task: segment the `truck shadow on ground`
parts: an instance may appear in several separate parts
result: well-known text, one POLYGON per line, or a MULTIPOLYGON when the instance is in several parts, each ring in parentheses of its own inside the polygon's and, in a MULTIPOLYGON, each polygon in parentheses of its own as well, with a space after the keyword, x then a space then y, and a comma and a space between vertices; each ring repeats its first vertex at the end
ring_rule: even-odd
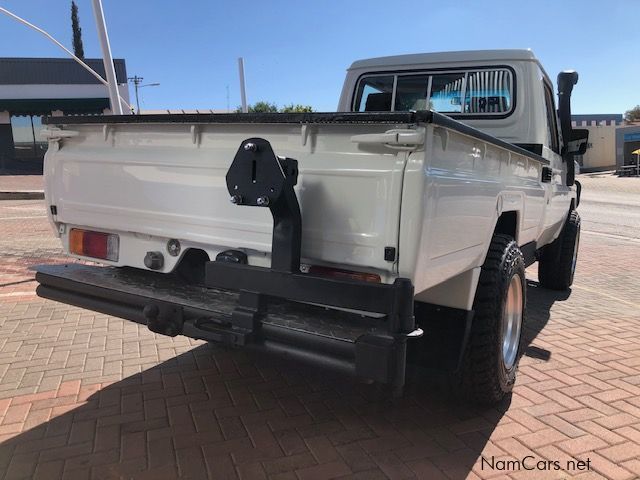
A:
POLYGON ((527 316, 523 332, 522 345, 522 351, 525 356, 547 361, 551 358, 551 353, 547 350, 531 345, 535 339, 547 324, 550 318, 550 314, 551 308, 555 302, 567 300, 571 294, 571 290, 563 291, 555 291, 546 289, 540 286, 536 281, 528 280, 527 285, 527 316))
MULTIPOLYGON (((102 388, 90 395, 60 397, 34 401, 30 407, 43 410, 68 405, 69 411, 41 423, 0 444, 0 470, 6 478, 100 478, 295 478, 294 472, 328 478, 353 474, 353 478, 466 478, 481 456, 494 429, 510 406, 510 399, 493 408, 475 408, 451 396, 445 376, 436 372, 410 369, 405 397, 391 401, 379 388, 268 356, 203 344, 160 365, 102 388)), ((532 285, 528 292, 529 318, 525 341, 526 350, 549 320, 552 303, 567 297, 532 285)))

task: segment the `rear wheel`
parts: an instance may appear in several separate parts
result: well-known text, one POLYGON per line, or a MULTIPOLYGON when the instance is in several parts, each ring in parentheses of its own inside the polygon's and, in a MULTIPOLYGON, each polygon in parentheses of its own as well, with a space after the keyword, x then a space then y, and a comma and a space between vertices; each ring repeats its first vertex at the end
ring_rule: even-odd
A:
POLYGON ((515 382, 517 366, 520 355, 520 349, 526 304, 525 266, 523 256, 515 240, 508 235, 496 234, 493 238, 486 258, 482 268, 474 302, 474 315, 467 349, 461 373, 461 384, 464 394, 479 403, 492 404, 499 402, 511 391, 515 382))
POLYGON ((557 290, 566 290, 572 285, 574 278, 579 246, 580 232, 580 226, 581 222, 578 212, 572 209, 567 219, 560 235, 554 242, 544 248, 542 255, 539 262, 538 272, 540 285, 546 288, 557 290))

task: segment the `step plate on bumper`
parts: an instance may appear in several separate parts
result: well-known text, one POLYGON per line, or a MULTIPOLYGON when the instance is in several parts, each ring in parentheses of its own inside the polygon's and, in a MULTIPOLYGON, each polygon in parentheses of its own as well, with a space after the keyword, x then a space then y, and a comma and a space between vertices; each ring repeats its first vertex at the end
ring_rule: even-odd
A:
POLYGON ((175 275, 132 269, 72 264, 37 266, 36 280, 40 283, 37 290, 39 296, 146 324, 145 307, 153 306, 179 319, 180 333, 189 337, 277 352, 295 359, 320 364, 398 387, 403 386, 407 335, 390 333, 388 317, 384 316, 367 316, 269 296, 256 328, 249 332, 236 328, 231 319, 244 292, 188 285, 175 275))

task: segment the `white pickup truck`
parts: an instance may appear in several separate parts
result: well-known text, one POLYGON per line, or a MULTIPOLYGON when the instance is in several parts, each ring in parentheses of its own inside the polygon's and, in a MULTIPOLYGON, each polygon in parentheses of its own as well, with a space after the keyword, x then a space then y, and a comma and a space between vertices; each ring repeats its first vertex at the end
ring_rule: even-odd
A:
POLYGON ((39 296, 144 323, 154 332, 195 338, 268 351, 337 368, 402 390, 408 349, 418 358, 438 350, 461 388, 479 402, 497 402, 512 390, 519 358, 526 303, 525 267, 538 260, 540 285, 563 290, 572 284, 579 239, 579 185, 575 185, 573 156, 586 149, 587 131, 571 129, 570 96, 578 74, 568 71, 558 76, 559 108, 556 112, 552 83, 533 53, 526 49, 405 55, 357 61, 349 68, 337 113, 271 114, 185 114, 51 117, 45 132, 50 144, 45 160, 45 193, 49 218, 68 255, 100 263, 39 266, 37 275, 39 296))

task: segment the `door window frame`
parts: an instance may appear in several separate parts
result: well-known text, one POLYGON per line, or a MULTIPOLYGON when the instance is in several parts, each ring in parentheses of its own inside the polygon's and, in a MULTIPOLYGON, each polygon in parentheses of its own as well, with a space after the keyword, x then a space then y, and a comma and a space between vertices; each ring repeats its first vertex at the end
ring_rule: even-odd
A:
POLYGON ((543 80, 543 88, 545 99, 545 104, 547 129, 551 134, 551 144, 549 148, 556 153, 560 155, 560 142, 558 128, 558 124, 557 111, 555 105, 553 93, 553 89, 549 83, 545 80, 543 80))

